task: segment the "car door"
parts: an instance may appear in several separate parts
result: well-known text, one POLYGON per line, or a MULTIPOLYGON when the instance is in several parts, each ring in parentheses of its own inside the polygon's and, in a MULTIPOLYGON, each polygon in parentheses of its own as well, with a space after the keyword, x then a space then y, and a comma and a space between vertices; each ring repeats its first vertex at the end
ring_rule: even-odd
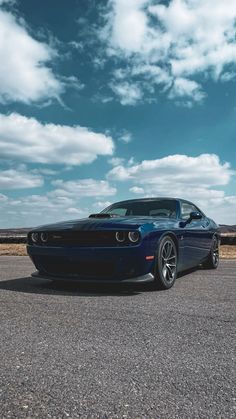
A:
POLYGON ((202 218, 198 220, 193 220, 189 223, 184 226, 183 229, 184 261, 186 268, 195 266, 201 262, 208 255, 209 251, 209 232, 208 227, 209 223, 207 218, 199 211, 199 209, 192 204, 187 202, 181 202, 181 220, 186 222, 187 219, 189 219, 191 212, 200 212, 202 216, 202 218))

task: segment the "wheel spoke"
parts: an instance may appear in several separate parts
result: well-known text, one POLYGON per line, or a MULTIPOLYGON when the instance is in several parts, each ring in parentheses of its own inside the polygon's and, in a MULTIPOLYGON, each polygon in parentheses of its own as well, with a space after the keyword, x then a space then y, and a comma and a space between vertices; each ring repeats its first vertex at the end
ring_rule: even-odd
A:
POLYGON ((176 255, 174 255, 172 256, 167 259, 168 261, 171 260, 176 259, 176 255))
POLYGON ((169 275, 171 278, 172 280, 173 276, 174 270, 172 271, 171 267, 168 265, 166 265, 169 275))
POLYGON ((167 248, 167 253, 166 258, 168 259, 170 257, 172 250, 172 246, 170 242, 167 242, 168 247, 167 248))

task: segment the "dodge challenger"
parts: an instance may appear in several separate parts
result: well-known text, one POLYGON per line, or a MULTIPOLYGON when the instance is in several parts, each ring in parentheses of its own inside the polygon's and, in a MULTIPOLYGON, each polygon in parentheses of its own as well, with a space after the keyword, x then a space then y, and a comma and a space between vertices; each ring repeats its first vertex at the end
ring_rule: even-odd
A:
POLYGON ((54 280, 104 281, 113 282, 152 282, 158 288, 167 289, 173 286, 179 272, 202 265, 210 269, 217 268, 219 261, 219 251, 220 237, 218 225, 191 202, 182 199, 168 198, 147 198, 143 199, 127 200, 113 204, 99 213, 92 214, 87 218, 47 225, 36 228, 29 232, 28 237, 27 251, 37 270, 32 276, 54 280))

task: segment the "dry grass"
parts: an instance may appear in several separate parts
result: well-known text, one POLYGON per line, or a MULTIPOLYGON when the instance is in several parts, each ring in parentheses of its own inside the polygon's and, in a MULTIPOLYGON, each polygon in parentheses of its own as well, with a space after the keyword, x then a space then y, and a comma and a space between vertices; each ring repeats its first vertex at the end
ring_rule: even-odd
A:
POLYGON ((220 257, 223 259, 236 259, 236 246, 232 245, 222 245, 220 248, 220 257))
MULTIPOLYGON (((24 244, 0 244, 0 255, 17 256, 25 256, 27 255, 26 250, 26 248, 24 244)), ((220 254, 221 258, 226 259, 236 259, 236 246, 230 245, 222 245, 220 248, 220 254)))
POLYGON ((26 248, 25 244, 0 244, 0 256, 25 256, 27 255, 26 248))

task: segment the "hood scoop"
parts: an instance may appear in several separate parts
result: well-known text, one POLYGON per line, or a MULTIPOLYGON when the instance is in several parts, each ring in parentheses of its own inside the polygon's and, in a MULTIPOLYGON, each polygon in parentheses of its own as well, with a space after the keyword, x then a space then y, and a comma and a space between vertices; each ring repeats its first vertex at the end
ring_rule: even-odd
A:
POLYGON ((100 213, 96 213, 98 214, 93 214, 89 215, 89 218, 94 218, 105 219, 120 217, 116 214, 112 214, 100 213))

